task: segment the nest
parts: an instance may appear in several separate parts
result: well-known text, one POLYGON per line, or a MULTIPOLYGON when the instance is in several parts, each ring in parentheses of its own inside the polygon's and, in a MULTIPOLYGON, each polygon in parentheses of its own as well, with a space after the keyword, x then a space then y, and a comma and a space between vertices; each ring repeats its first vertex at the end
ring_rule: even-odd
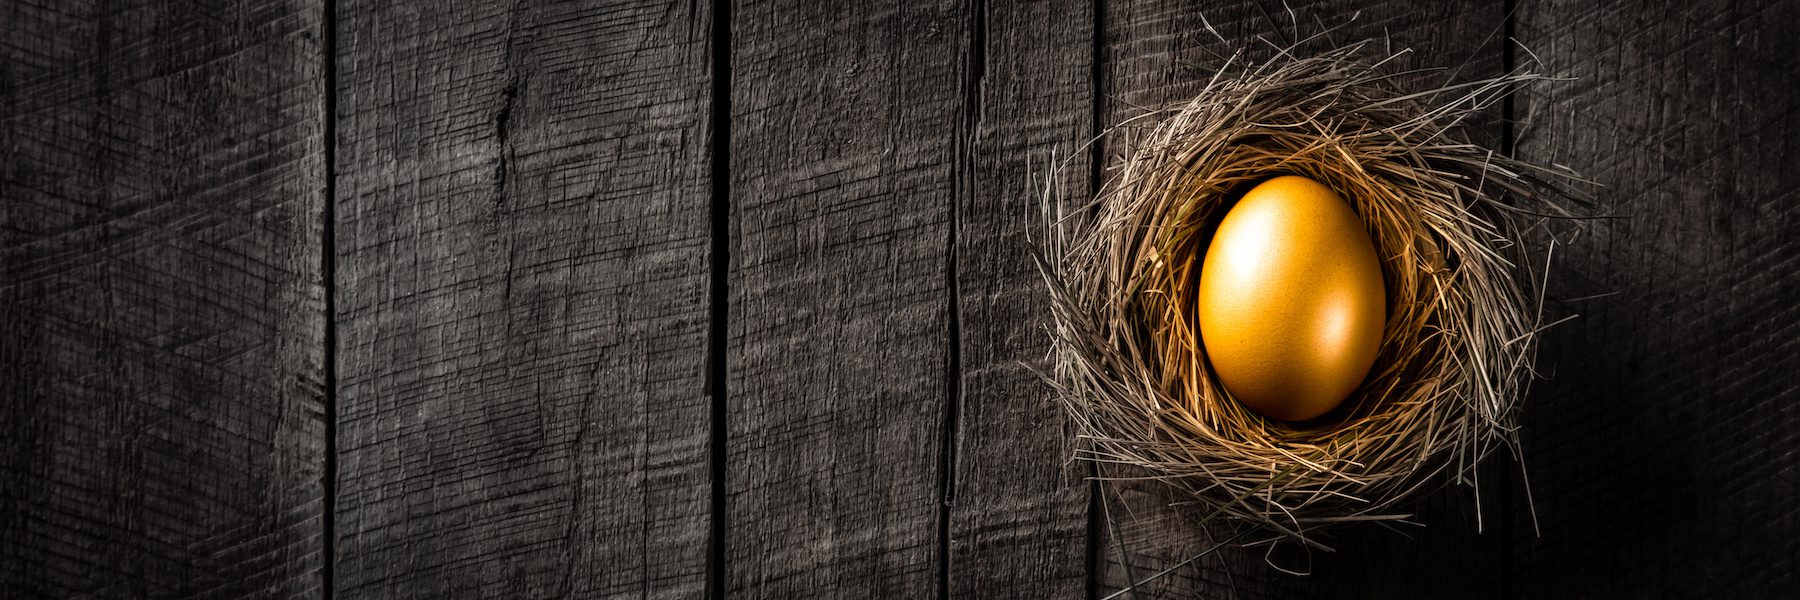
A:
POLYGON ((1155 123, 1085 211, 1057 216, 1040 261, 1051 294, 1055 372, 1049 374, 1084 443, 1079 455, 1102 465, 1102 478, 1159 479, 1202 506, 1204 519, 1229 518, 1265 529, 1262 542, 1292 540, 1323 548, 1309 533, 1334 523, 1405 518, 1393 505, 1449 472, 1455 481, 1472 482, 1475 465, 1498 448, 1516 448, 1515 415, 1532 375, 1535 335, 1541 328, 1541 296, 1529 292, 1552 247, 1525 243, 1525 234, 1549 217, 1568 216, 1570 172, 1529 166, 1465 140, 1459 125, 1539 76, 1522 72, 1408 93, 1401 83, 1420 74, 1392 68, 1394 55, 1368 61, 1360 44, 1301 58, 1288 52, 1258 65, 1229 61, 1191 102, 1139 116, 1121 127, 1155 123), (1235 401, 1210 370, 1196 327, 1194 296, 1211 232, 1238 196, 1260 181, 1286 174, 1305 176, 1337 190, 1365 222, 1381 261, 1389 311, 1379 356, 1364 382, 1332 414, 1299 424, 1267 419, 1235 401))

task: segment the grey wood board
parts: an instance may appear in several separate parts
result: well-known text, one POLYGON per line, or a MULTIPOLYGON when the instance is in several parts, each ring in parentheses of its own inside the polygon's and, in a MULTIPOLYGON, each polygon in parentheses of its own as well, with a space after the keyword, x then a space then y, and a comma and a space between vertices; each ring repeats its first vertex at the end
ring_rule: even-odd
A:
POLYGON ((963 124, 958 140, 962 148, 954 239, 959 387, 950 456, 955 462, 950 491, 948 594, 953 597, 1074 598, 1087 596, 1088 492, 1084 470, 1071 464, 1073 444, 1062 410, 1036 372, 1049 372, 1049 313, 1043 281, 1031 257, 1031 246, 1044 241, 1048 223, 1043 198, 1066 207, 1078 206, 1089 194, 1090 162, 1086 142, 1092 135, 1093 4, 1087 0, 1020 2, 992 0, 975 4, 963 124))
POLYGON ((939 542, 949 367, 949 241, 957 171, 954 160, 970 21, 962 3, 879 1, 844 10, 802 2, 742 2, 733 7, 730 266, 728 323, 727 592, 734 597, 918 597, 936 593, 943 580, 939 542))
POLYGON ((696 596, 704 593, 710 510, 709 414, 704 382, 709 312, 709 17, 706 3, 457 3, 431 7, 347 1, 339 9, 337 260, 340 385, 336 592, 343 598, 470 596, 696 596))
POLYGON ((1549 368, 1524 416, 1525 460, 1531 474, 1531 506, 1519 495, 1512 583, 1519 597, 1788 597, 1800 586, 1800 379, 1797 249, 1800 137, 1800 5, 1779 2, 1587 3, 1522 1, 1517 34, 1547 70, 1574 80, 1536 87, 1522 105, 1521 157, 1570 166, 1598 183, 1597 219, 1565 240, 1551 269, 1548 312, 1577 318, 1545 334, 1541 364, 1549 368), (1529 527, 1533 505, 1539 527, 1529 527))
POLYGON ((0 277, 0 517, 0 595, 8 597, 317 597, 323 584, 325 431, 321 219, 324 201, 322 17, 317 2, 232 0, 207 6, 148 2, 9 3, 0 14, 0 277))

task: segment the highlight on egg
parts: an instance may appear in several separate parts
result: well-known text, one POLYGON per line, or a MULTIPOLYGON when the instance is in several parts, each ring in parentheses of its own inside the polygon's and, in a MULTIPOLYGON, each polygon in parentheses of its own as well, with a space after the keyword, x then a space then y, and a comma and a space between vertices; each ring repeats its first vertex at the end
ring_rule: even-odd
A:
POLYGON ((1272 178, 1251 188, 1224 216, 1202 260, 1196 310, 1202 344, 1214 372, 1233 398, 1266 417, 1288 421, 1304 421, 1324 415, 1343 402, 1364 380, 1378 355, 1387 314, 1384 280, 1375 246, 1361 218, 1339 194, 1315 180, 1289 175, 1272 178))

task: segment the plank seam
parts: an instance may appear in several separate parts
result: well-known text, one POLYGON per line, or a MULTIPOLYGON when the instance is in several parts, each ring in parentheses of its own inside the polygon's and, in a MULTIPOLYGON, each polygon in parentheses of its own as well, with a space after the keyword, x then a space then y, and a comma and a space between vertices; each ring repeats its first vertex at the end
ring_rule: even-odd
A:
POLYGON ((732 40, 730 22, 732 17, 731 0, 712 0, 709 39, 710 111, 708 117, 709 187, 709 314, 705 385, 709 400, 710 527, 706 571, 706 596, 714 600, 722 600, 726 595, 727 558, 727 387, 726 354, 729 334, 730 194, 731 80, 732 40))
MULTIPOLYGON (((1106 0, 1093 0, 1091 10, 1090 119, 1088 153, 1089 165, 1087 198, 1097 197, 1102 185, 1104 151, 1098 140, 1103 130, 1103 122, 1106 44, 1105 18, 1106 0)), ((1090 464, 1088 489, 1089 497, 1085 537, 1085 597, 1094 600, 1100 597, 1102 575, 1105 565, 1102 536, 1107 524, 1102 488, 1097 465, 1090 464)))
POLYGON ((321 516, 323 554, 321 567, 322 597, 329 600, 335 596, 335 530, 338 463, 338 419, 337 282, 335 233, 337 192, 337 57, 338 13, 336 0, 325 0, 323 8, 322 41, 324 90, 323 97, 323 154, 325 171, 321 242, 321 276, 325 325, 323 337, 323 379, 325 456, 322 478, 323 503, 321 516))
MULTIPOLYGON (((1500 500, 1499 520, 1500 550, 1501 554, 1500 597, 1508 599, 1513 597, 1512 573, 1514 544, 1513 489, 1510 454, 1502 452, 1496 459, 1503 465, 1497 474, 1500 500)), ((1503 73, 1511 75, 1517 66, 1516 25, 1516 14, 1519 9, 1518 0, 1504 0, 1502 64, 1503 73)), ((1516 94, 1508 94, 1502 99, 1501 150, 1507 157, 1516 157, 1516 139, 1517 119, 1515 100, 1516 94)))

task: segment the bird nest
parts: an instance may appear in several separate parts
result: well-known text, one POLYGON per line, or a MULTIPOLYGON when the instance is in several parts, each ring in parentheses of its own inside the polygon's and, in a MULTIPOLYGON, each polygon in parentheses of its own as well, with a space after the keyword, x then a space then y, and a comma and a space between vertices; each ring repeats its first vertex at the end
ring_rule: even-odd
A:
POLYGON ((1057 216, 1040 258, 1053 307, 1054 372, 1048 374, 1083 441, 1079 456, 1102 464, 1104 477, 1166 481, 1206 510, 1203 517, 1236 519, 1266 529, 1265 541, 1294 540, 1321 547, 1308 533, 1335 523, 1405 518, 1392 505, 1450 472, 1456 481, 1471 482, 1475 465, 1497 448, 1516 448, 1515 416, 1530 379, 1542 305, 1531 266, 1548 262, 1549 246, 1526 243, 1526 233, 1549 217, 1567 216, 1569 172, 1531 166, 1465 140, 1460 123, 1499 102, 1522 83, 1545 78, 1523 72, 1409 92, 1401 82, 1419 75, 1392 68, 1394 55, 1367 60, 1360 45, 1303 57, 1283 51, 1277 59, 1252 65, 1230 61, 1186 104, 1150 112, 1122 126, 1149 130, 1084 211, 1057 216), (1235 401, 1210 368, 1194 317, 1200 265, 1219 220, 1248 188, 1277 175, 1303 175, 1339 192, 1364 222, 1379 254, 1389 310, 1378 357, 1364 381, 1338 408, 1320 418, 1297 424, 1266 418, 1235 401))

